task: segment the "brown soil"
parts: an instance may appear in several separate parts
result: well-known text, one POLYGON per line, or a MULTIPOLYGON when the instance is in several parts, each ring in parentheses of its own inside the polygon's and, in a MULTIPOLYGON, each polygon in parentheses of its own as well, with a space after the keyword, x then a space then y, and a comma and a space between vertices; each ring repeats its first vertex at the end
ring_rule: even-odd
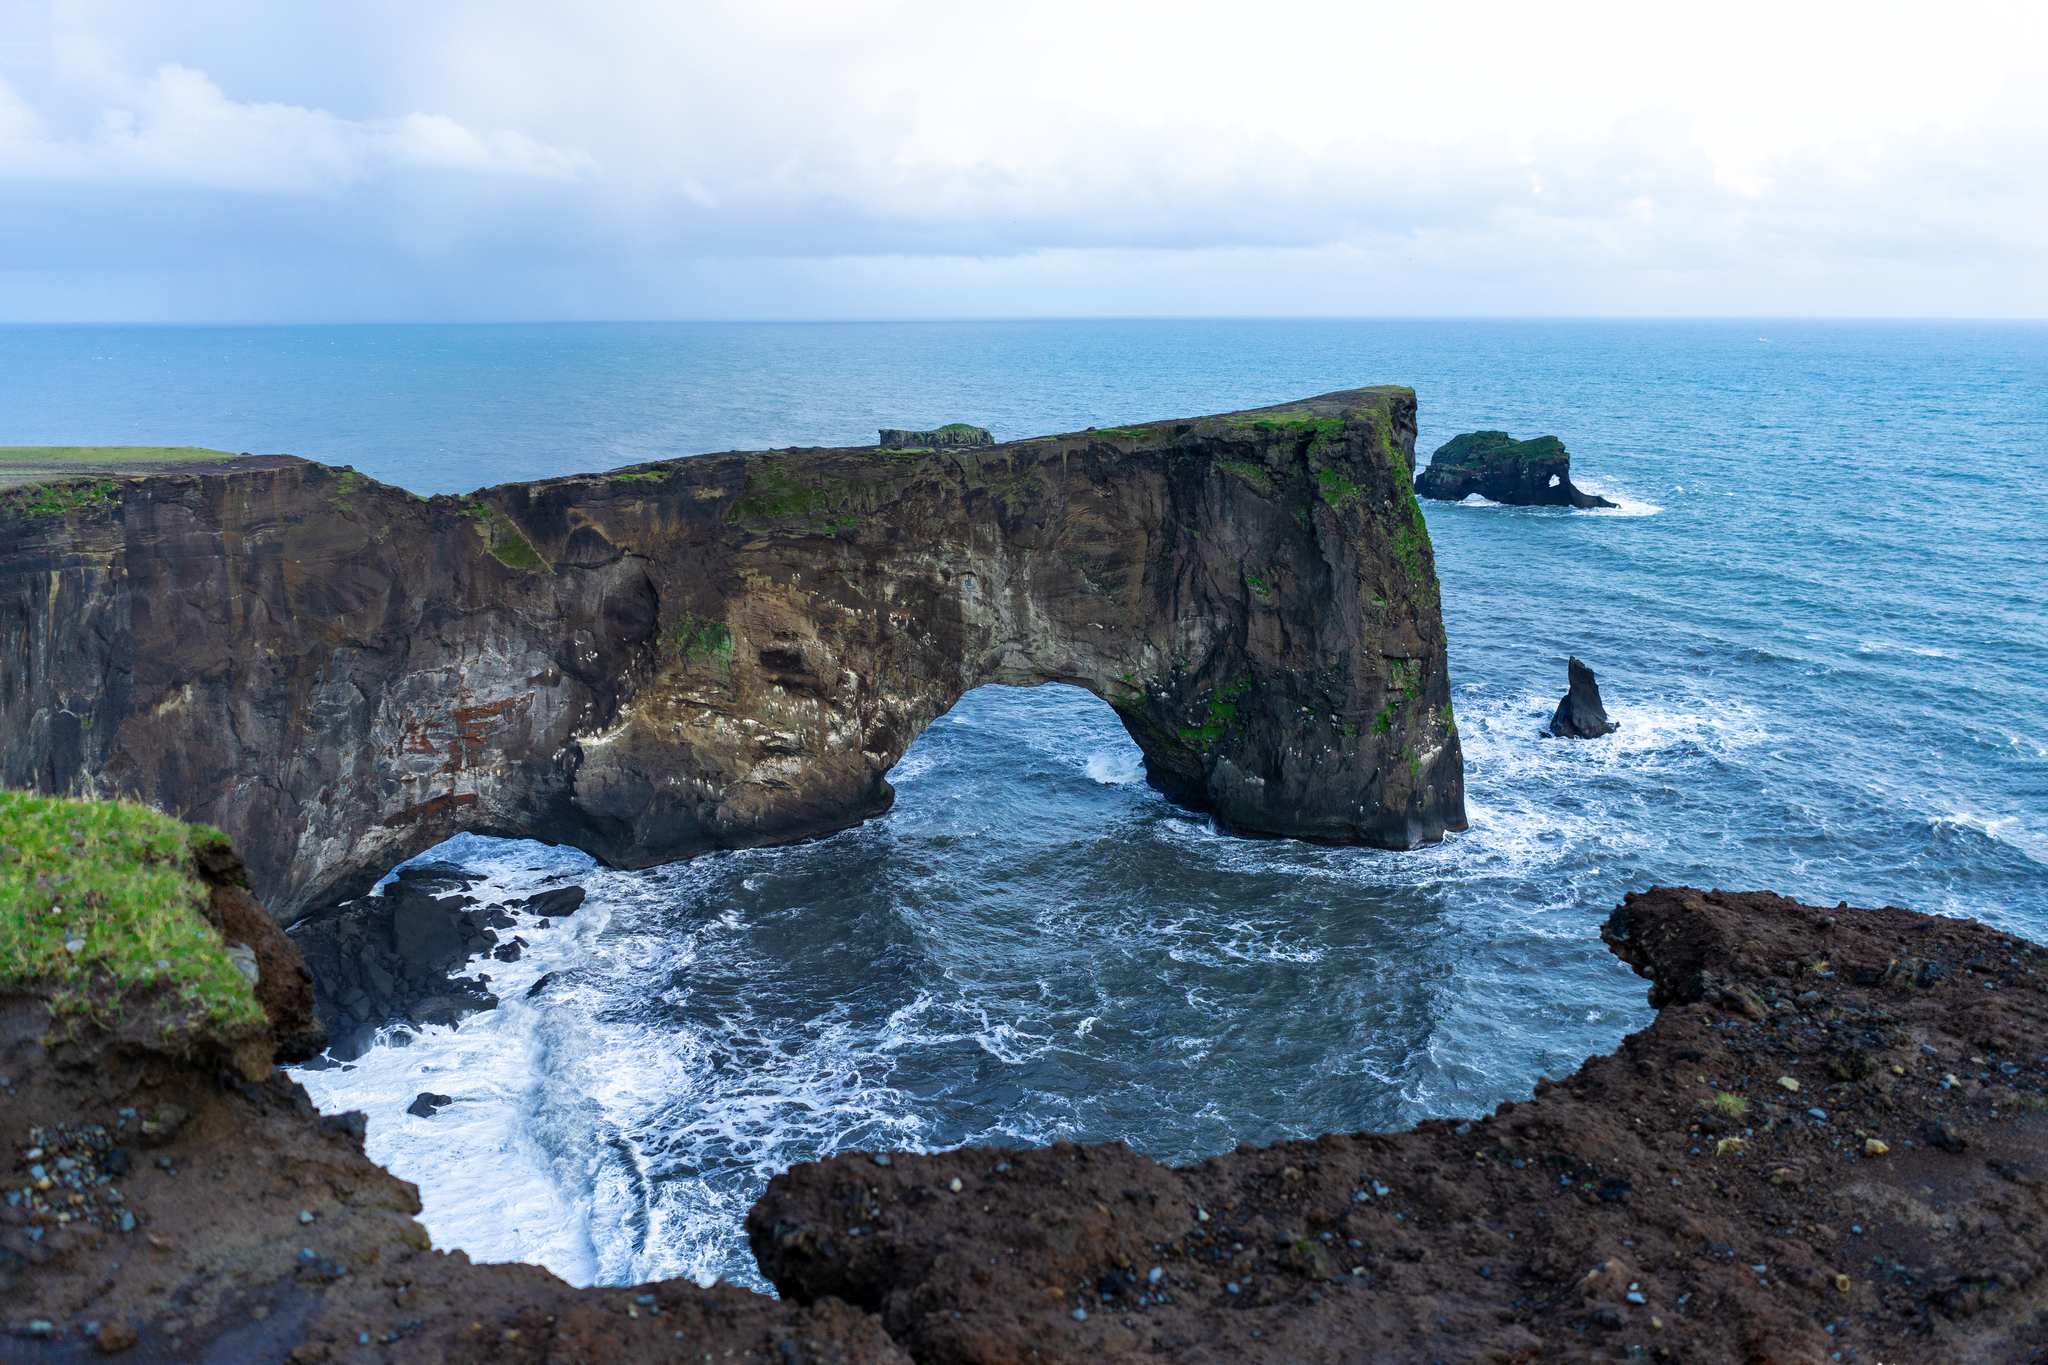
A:
POLYGON ((427 1249, 415 1191, 364 1158, 359 1116, 319 1117, 282 1073, 252 1084, 218 1055, 169 1056, 154 1047, 143 1007, 117 1035, 54 1037, 41 1001, 21 996, 0 1004, 0 1162, 19 1191, 35 1144, 105 1167, 119 1145, 132 1171, 109 1184, 38 1192, 44 1210, 0 1205, 0 1361, 96 1357, 89 1325, 126 1359, 157 1361, 792 1361, 1042 1362, 1152 1356, 1179 1361, 1465 1361, 2022 1362, 2048 1352, 2045 1174, 2043 950, 1983 926, 1892 909, 1823 911, 1768 895, 1661 889, 1629 898, 1604 930, 1611 947, 1651 980, 1658 1020, 1573 1076, 1468 1124, 1433 1120, 1404 1135, 1333 1135, 1166 1169, 1119 1146, 847 1156, 800 1166, 773 1182, 748 1221, 757 1255, 786 1300, 681 1282, 576 1291, 537 1266, 483 1266, 427 1249))

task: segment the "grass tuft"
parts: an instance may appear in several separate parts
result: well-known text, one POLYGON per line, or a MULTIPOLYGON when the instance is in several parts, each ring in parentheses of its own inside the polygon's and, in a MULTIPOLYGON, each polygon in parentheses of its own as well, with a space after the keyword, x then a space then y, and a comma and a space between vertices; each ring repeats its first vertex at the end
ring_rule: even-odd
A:
POLYGON ((1722 1091, 1703 1103, 1703 1107, 1724 1118, 1739 1119, 1748 1113, 1748 1104, 1744 1097, 1722 1091))
POLYGON ((52 1009, 56 1015, 91 1013, 95 1001, 141 987, 167 985, 198 1022, 219 1029, 266 1023, 249 985, 229 961, 221 938, 203 916, 207 892, 193 869, 192 848, 226 841, 211 827, 189 825, 127 801, 86 801, 0 791, 0 989, 53 984, 52 1009))

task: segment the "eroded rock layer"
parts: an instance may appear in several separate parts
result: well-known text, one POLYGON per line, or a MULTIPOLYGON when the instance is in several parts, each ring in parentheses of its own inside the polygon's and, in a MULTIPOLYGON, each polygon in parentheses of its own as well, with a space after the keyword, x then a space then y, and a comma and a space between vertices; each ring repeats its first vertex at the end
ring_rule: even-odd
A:
POLYGON ((1107 700, 1139 743, 1153 781, 1240 831, 1404 848, 1464 826, 1462 776, 1431 546, 1412 488, 1415 397, 1407 388, 1359 389, 1257 411, 955 450, 797 450, 706 456, 427 500, 321 464, 45 485, 0 496, 0 784, 49 792, 126 794, 231 833, 271 910, 287 920, 362 890, 395 863, 463 829, 566 842, 623 867, 829 834, 888 809, 887 772, 923 728, 975 685, 1071 682, 1107 700))

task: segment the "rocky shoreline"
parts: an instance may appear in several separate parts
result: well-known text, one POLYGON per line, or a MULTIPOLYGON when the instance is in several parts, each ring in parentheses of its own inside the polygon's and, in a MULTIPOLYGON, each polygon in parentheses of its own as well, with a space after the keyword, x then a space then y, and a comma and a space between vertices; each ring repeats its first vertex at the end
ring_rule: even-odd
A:
MULTIPOLYGON (((570 1361, 676 1360, 1018 1362, 1156 1357, 1179 1361, 2024 1361, 2046 1350, 2048 1055, 2041 948, 1979 924, 1886 909, 1814 908, 1771 895, 1662 888, 1630 897, 1605 923, 1607 945, 1648 980, 1658 1019, 1611 1053, 1489 1115, 1429 1121, 1406 1133, 1332 1135, 1166 1168, 1116 1144, 922 1154, 849 1153, 777 1176, 747 1222, 759 1263, 784 1298, 680 1281, 577 1291, 536 1266, 484 1266, 428 1247, 415 1190, 364 1157, 360 1115, 319 1116, 291 1080, 214 1049, 165 1050, 144 1000, 114 1032, 57 1027, 35 991, 14 993, 0 1013, 7 1174, 0 1261, 7 1305, 0 1360, 84 1359, 110 1349, 135 1360, 570 1361)), ((461 933, 476 912, 443 868, 388 897, 461 933)), ((265 1010, 301 1039, 313 992, 277 935, 265 1010)))

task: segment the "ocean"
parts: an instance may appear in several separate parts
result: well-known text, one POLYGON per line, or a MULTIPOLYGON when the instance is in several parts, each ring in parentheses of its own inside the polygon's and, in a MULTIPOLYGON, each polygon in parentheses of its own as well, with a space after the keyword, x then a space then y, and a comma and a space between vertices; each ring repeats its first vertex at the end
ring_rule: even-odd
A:
POLYGON ((1430 503, 1472 828, 1412 853, 1234 839, 1145 786, 1136 751, 1104 704, 1073 688, 981 688, 930 728, 891 774, 899 799, 889 816, 825 841, 619 874, 571 850, 465 836, 434 852, 489 874, 492 899, 571 873, 591 897, 514 964, 489 964, 502 1005, 455 1028, 395 1033, 350 1066, 298 1072, 322 1107, 366 1110, 369 1153, 420 1186, 434 1242, 486 1260, 537 1260, 577 1283, 720 1276, 761 1288, 740 1222, 770 1174, 834 1150, 1118 1140, 1173 1163, 1251 1143, 1489 1111, 1646 1024, 1645 986, 1599 945, 1598 924, 1627 890, 1674 882, 1967 916, 2048 941, 2048 326, 1765 321, 1044 322, 951 324, 0 328, 0 444, 185 444, 306 455, 429 494, 726 448, 870 443, 877 427, 973 421, 1005 438, 1260 405, 1361 384, 1410 383, 1420 395, 1422 457, 1455 433, 1487 427, 1564 439, 1577 483, 1622 505, 1591 512, 1430 503), (1595 668, 1618 733, 1587 743, 1545 737, 1571 654, 1595 668), (430 1120, 403 1112, 422 1089, 455 1097, 430 1120))

